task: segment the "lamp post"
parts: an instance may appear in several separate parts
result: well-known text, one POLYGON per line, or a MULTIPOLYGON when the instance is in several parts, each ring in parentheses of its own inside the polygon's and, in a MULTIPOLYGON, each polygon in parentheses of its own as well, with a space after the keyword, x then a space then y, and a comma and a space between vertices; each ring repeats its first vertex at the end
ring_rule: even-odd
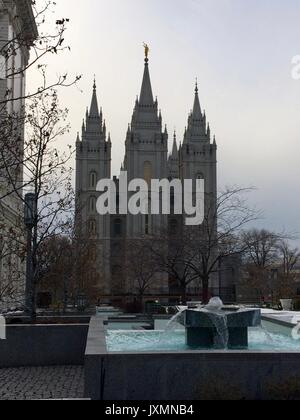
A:
POLYGON ((32 232, 34 225, 36 217, 37 208, 36 207, 36 195, 33 193, 29 193, 25 195, 24 219, 24 223, 27 231, 27 245, 26 249, 27 253, 26 264, 26 276, 25 299, 26 311, 31 314, 33 310, 33 276, 32 253, 32 232))

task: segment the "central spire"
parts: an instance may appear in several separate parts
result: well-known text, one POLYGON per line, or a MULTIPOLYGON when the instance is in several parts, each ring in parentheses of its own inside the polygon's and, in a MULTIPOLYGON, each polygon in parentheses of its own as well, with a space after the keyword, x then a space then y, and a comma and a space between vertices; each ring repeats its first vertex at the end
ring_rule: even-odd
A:
MULTIPOLYGON (((145 65, 143 79, 141 91, 140 95, 139 104, 142 106, 153 106, 154 102, 153 94, 152 89, 150 76, 149 69, 149 61, 148 57, 149 49, 145 49, 145 65)), ((149 48, 148 46, 144 48, 149 48)))
POLYGON ((162 117, 158 107, 158 101, 153 94, 149 69, 149 49, 148 45, 144 44, 145 51, 144 60, 144 71, 140 94, 136 101, 132 117, 131 126, 132 132, 139 132, 139 135, 145 136, 145 141, 149 141, 150 130, 154 130, 152 134, 156 136, 153 142, 163 142, 162 137, 162 117))
POLYGON ((93 118, 98 118, 100 117, 99 112, 98 102, 97 97, 97 93, 96 78, 94 78, 93 91, 92 100, 90 110, 90 114, 89 116, 93 118))
POLYGON ((199 97, 199 95, 198 80, 196 80, 195 91, 195 97, 193 109, 193 113, 192 115, 194 120, 198 120, 198 121, 202 119, 202 114, 200 102, 199 97))

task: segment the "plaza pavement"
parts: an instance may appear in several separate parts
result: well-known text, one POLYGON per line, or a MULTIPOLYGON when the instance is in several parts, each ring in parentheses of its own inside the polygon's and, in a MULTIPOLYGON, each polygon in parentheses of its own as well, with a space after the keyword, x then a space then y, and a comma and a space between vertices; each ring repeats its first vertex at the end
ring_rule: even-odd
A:
POLYGON ((84 368, 79 366, 61 366, 57 367, 16 368, 0 369, 0 400, 34 400, 69 399, 82 399, 84 392, 84 368))

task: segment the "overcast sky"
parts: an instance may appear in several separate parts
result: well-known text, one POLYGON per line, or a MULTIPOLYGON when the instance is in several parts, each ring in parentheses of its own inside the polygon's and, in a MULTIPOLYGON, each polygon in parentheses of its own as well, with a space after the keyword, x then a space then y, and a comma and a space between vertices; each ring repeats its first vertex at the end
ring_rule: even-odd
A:
MULTIPOLYGON (((113 173, 117 175, 124 155, 124 144, 127 126, 130 121, 136 96, 140 90, 143 68, 143 41, 150 43, 150 68, 154 94, 158 96, 159 104, 172 141, 172 131, 176 128, 180 142, 193 101, 195 77, 198 77, 201 102, 211 124, 211 130, 217 137, 219 166, 219 188, 225 185, 255 186, 258 190, 251 196, 251 203, 264 210, 266 219, 260 224, 273 229, 299 231, 300 186, 300 82, 292 79, 292 58, 300 54, 300 0, 86 0, 82 2, 71 0, 58 0, 53 22, 58 17, 70 17, 70 28, 66 39, 72 50, 49 61, 49 73, 54 74, 67 71, 71 74, 83 74, 79 89, 74 87, 62 92, 61 103, 70 109, 71 134, 61 143, 75 142, 76 133, 80 130, 86 107, 90 104, 94 72, 96 74, 99 98, 113 142, 113 173)), ((29 76, 28 85, 29 89, 36 81, 33 71, 29 76)))

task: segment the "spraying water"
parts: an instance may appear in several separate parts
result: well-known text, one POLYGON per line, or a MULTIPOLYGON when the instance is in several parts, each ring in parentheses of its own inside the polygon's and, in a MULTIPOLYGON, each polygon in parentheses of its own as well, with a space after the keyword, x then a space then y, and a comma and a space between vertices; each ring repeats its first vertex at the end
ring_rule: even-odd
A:
POLYGON ((228 348, 229 336, 227 318, 226 314, 222 310, 224 304, 220 298, 216 297, 211 299, 208 305, 207 305, 199 311, 205 312, 208 316, 216 331, 216 333, 214 336, 214 346, 217 348, 228 348))
POLYGON ((165 331, 166 332, 174 330, 178 325, 184 316, 184 314, 186 310, 186 308, 181 308, 178 313, 175 314, 169 321, 166 326, 165 331))
MULTIPOLYGON (((206 313, 211 322, 214 327, 216 332, 214 336, 214 346, 217 348, 228 348, 229 336, 226 314, 222 310, 224 305, 221 299, 217 297, 211 299, 209 303, 204 307, 198 307, 198 311, 206 313)), ((179 323, 180 324, 183 325, 183 318, 187 308, 181 308, 178 313, 177 313, 171 318, 167 324, 163 334, 161 336, 161 340, 169 333, 177 329, 179 323)))

